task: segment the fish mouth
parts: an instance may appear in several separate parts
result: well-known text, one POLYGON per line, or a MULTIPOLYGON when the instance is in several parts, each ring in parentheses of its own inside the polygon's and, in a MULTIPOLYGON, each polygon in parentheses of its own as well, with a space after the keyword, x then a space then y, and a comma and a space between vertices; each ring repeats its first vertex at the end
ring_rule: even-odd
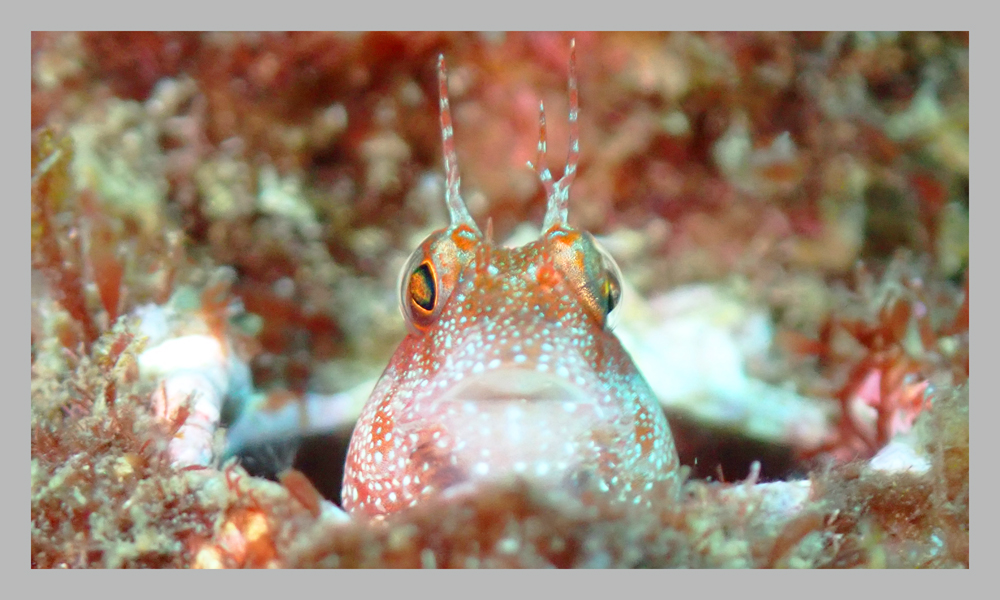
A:
POLYGON ((603 440, 620 439, 624 417, 607 396, 554 373, 514 367, 503 366, 493 370, 468 376, 435 396, 422 420, 406 424, 418 439, 434 441, 418 453, 419 460, 447 465, 440 480, 430 482, 437 490, 464 482, 501 479, 513 476, 543 481, 547 483, 573 481, 594 470, 602 455, 603 440))
POLYGON ((461 402, 471 402, 480 403, 485 401, 501 403, 518 402, 531 404, 538 403, 594 403, 593 394, 581 387, 551 373, 540 372, 532 369, 501 368, 466 377, 437 396, 437 401, 445 403, 461 402))

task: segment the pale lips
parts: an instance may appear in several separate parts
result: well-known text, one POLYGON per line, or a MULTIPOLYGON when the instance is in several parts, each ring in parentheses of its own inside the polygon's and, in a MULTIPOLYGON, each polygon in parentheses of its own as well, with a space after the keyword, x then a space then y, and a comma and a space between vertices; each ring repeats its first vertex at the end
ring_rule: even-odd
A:
POLYGON ((428 427, 442 433, 434 437, 438 452, 446 457, 457 476, 450 485, 476 480, 499 480, 517 477, 563 485, 567 483, 578 484, 593 477, 602 461, 618 459, 608 455, 606 439, 628 434, 628 424, 606 395, 600 395, 552 373, 525 368, 504 366, 490 371, 469 376, 436 395, 420 422, 398 422, 397 426, 412 433, 426 432, 428 427))
POLYGON ((594 398, 585 389, 563 378, 549 372, 542 372, 529 368, 507 366, 468 376, 464 378, 437 396, 436 401, 444 403, 456 403, 489 401, 504 402, 513 402, 522 401, 527 404, 550 402, 594 403, 594 398))

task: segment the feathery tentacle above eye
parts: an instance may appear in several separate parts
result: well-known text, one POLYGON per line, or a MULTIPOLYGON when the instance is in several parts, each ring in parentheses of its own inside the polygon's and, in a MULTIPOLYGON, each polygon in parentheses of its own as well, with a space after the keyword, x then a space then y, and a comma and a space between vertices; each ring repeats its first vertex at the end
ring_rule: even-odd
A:
POLYGON ((451 226, 467 225, 478 234, 480 232, 469 212, 460 194, 460 178, 457 162, 457 156, 453 136, 453 127, 448 94, 446 65, 444 55, 440 54, 438 64, 439 99, 440 105, 440 120, 443 148, 444 166, 446 173, 446 188, 445 197, 450 216, 451 226))
POLYGON ((575 38, 571 43, 568 84, 569 100, 569 128, 570 134, 568 158, 562 179, 554 182, 547 164, 547 149, 544 104, 540 102, 540 129, 537 166, 528 161, 528 166, 535 169, 547 194, 548 200, 546 213, 541 231, 546 232, 555 226, 567 223, 569 192, 576 173, 580 155, 579 140, 579 124, 578 120, 579 106, 578 89, 576 75, 575 38))

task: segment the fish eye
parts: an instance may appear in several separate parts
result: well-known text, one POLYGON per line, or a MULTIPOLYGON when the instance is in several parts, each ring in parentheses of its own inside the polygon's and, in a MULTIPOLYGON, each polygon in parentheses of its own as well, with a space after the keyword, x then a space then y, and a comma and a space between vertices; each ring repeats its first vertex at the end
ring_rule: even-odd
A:
POLYGON ((425 260, 415 269, 411 272, 409 280, 409 291, 410 301, 414 306, 414 308, 429 313, 433 311, 435 304, 437 294, 436 289, 436 284, 433 272, 433 267, 430 262, 425 260))
POLYGON ((604 326, 611 331, 617 324, 621 313, 620 307, 623 293, 621 272, 615 260, 606 249, 591 236, 590 240, 597 251, 601 264, 599 286, 597 296, 605 313, 604 326))
POLYGON ((432 260, 426 256, 422 248, 418 248, 402 268, 399 278, 399 307, 409 329, 415 333, 424 330, 431 323, 440 299, 440 292, 437 271, 432 260))
POLYGON ((419 335, 428 330, 439 317, 458 281, 459 276, 474 254, 473 250, 478 242, 479 234, 466 226, 433 232, 410 256, 400 271, 398 279, 398 305, 410 333, 419 335))
POLYGON ((549 239, 556 263, 576 292, 578 299, 589 314, 603 327, 610 330, 616 326, 621 312, 621 303, 623 295, 622 275, 618 265, 610 254, 591 233, 564 227, 548 232, 549 239))
POLYGON ((611 314, 620 302, 621 292, 620 282, 615 279, 613 273, 607 272, 603 288, 603 295, 606 301, 606 313, 611 314))

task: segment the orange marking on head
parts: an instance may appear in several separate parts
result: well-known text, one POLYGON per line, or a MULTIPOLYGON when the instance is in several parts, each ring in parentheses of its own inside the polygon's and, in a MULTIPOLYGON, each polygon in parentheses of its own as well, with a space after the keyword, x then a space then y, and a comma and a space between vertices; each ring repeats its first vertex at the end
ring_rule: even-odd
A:
POLYGON ((451 240, 459 251, 466 252, 473 252, 478 245, 478 233, 474 232, 471 228, 465 225, 461 225, 452 229, 451 236, 451 240))
POLYGON ((545 262, 536 269, 536 280, 540 287, 547 289, 553 289, 561 282, 563 277, 561 272, 550 262, 545 262))
POLYGON ((543 237, 551 238, 557 243, 562 244, 567 246, 571 246, 577 242, 581 236, 581 232, 578 230, 569 228, 564 224, 559 224, 552 227, 543 234, 543 237), (557 236, 553 236, 553 233, 562 229, 562 235, 557 236))

